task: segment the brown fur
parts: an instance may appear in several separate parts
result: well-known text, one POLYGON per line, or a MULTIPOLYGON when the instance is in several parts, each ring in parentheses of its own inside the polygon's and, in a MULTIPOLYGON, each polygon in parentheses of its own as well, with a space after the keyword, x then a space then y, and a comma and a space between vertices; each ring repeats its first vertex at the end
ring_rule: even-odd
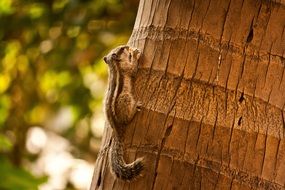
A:
POLYGON ((143 167, 143 159, 139 158, 132 163, 128 164, 124 161, 123 154, 123 141, 125 129, 125 125, 131 122, 140 105, 136 101, 133 95, 133 78, 137 70, 138 60, 140 56, 140 52, 138 49, 132 48, 128 46, 119 46, 113 50, 106 56, 104 57, 104 61, 108 64, 109 70, 109 85, 105 100, 105 113, 107 118, 108 124, 112 127, 113 131, 113 140, 111 148, 110 156, 111 170, 114 175, 120 179, 130 181, 134 179, 142 173, 143 167))

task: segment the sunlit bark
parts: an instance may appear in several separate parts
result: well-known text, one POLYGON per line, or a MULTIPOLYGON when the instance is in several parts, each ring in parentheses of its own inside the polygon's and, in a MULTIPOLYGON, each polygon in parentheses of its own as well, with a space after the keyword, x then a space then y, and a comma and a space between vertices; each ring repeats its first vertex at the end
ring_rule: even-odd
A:
MULTIPOLYGON (((118 181, 110 174, 108 164, 107 148, 103 149, 97 161, 91 189, 214 189, 285 189, 285 142, 284 138, 285 122, 285 9, 283 1, 277 2, 248 0, 243 1, 237 0, 203 1, 185 0, 141 0, 133 32, 128 44, 142 49, 143 53, 135 87, 138 99, 143 103, 142 112, 138 113, 132 123, 128 126, 125 143, 126 149, 126 160, 132 161, 137 157, 144 156, 146 161, 144 176, 131 183, 118 181)), ((106 129, 102 147, 109 145, 111 131, 106 129)))

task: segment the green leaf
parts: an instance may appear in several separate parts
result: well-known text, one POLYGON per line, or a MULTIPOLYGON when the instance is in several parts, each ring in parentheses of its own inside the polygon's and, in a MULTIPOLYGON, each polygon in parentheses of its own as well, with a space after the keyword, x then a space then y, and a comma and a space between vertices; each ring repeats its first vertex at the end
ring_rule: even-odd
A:
POLYGON ((0 135, 0 152, 3 152, 11 150, 11 149, 13 145, 11 141, 5 136, 1 134, 0 135))
POLYGON ((7 190, 37 190, 39 185, 45 182, 46 182, 47 178, 45 177, 37 178, 35 177, 27 171, 21 168, 17 168, 10 163, 6 157, 0 156, 0 177, 1 181, 0 185, 0 189, 7 190))
POLYGON ((0 128, 4 126, 3 124, 9 115, 9 111, 11 104, 10 97, 7 95, 0 95, 0 128))
POLYGON ((0 15, 3 14, 8 14, 6 15, 13 13, 14 9, 13 11, 12 2, 12 0, 1 0, 0 3, 0 15))

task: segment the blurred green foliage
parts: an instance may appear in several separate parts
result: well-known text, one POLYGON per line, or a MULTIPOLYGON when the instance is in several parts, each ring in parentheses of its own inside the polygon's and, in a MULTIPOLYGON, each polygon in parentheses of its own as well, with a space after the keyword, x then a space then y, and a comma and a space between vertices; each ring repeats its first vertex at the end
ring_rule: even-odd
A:
POLYGON ((30 174, 30 173, 23 169, 13 166, 8 160, 3 158, 4 157, 0 157, 0 163, 1 161, 0 168, 0 177, 2 182, 0 184, 0 189, 3 190, 19 190, 21 189, 34 190, 38 189, 38 185, 39 185, 46 181, 46 177, 36 178, 30 174))
POLYGON ((102 108, 101 104, 104 92, 104 81, 106 84, 106 68, 101 58, 113 47, 127 42, 133 26, 138 4, 138 0, 11 0, 0 0, 0 7, 0 164, 1 178, 0 189, 36 189, 38 184, 44 180, 34 177, 23 168, 23 161, 35 159, 36 155, 32 155, 24 148, 29 128, 33 126, 39 126, 45 129, 50 118, 58 113, 61 108, 70 108, 72 115, 72 122, 66 130, 57 131, 62 136, 68 139, 74 147, 73 154, 83 159, 94 161, 96 153, 90 146, 90 139, 95 137, 91 134, 90 125, 92 115, 101 112, 102 108), (88 121, 88 132, 79 138, 77 134, 83 120, 88 121))

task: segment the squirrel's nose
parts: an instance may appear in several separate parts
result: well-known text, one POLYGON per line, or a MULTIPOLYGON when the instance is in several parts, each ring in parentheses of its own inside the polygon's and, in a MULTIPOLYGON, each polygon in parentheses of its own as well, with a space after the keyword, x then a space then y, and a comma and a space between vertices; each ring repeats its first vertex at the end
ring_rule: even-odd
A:
POLYGON ((105 55, 103 59, 106 64, 108 64, 107 59, 107 57, 105 55))

